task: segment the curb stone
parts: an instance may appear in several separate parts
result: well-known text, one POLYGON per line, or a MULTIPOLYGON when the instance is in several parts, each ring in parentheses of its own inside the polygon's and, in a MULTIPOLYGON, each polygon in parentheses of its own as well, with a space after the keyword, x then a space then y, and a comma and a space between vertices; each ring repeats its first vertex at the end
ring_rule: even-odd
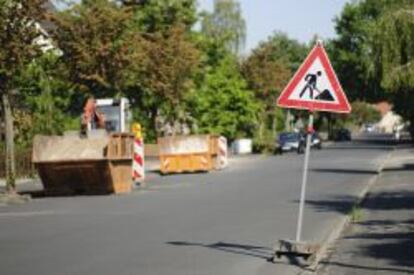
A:
MULTIPOLYGON (((344 230, 351 222, 351 218, 349 214, 342 217, 338 218, 334 224, 333 228, 326 238, 322 240, 320 248, 315 256, 314 260, 312 264, 306 267, 306 269, 299 272, 298 275, 307 275, 314 274, 318 270, 319 262, 323 259, 329 254, 329 250, 332 246, 336 240, 338 240, 344 230)), ((362 204, 371 189, 375 184, 378 180, 385 166, 391 158, 395 150, 394 146, 379 165, 377 169, 377 174, 368 180, 366 185, 358 194, 353 206, 357 206, 362 204)))
POLYGON ((0 193, 0 206, 6 206, 10 204, 20 204, 25 203, 31 200, 31 198, 29 195, 25 195, 13 194, 0 193))

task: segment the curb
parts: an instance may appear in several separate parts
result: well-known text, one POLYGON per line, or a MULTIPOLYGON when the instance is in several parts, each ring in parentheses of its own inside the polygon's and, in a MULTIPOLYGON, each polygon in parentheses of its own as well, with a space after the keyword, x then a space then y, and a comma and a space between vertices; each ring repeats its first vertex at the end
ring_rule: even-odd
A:
MULTIPOLYGON (((16 186, 18 185, 25 184, 35 181, 40 180, 37 176, 36 178, 22 178, 16 179, 16 183, 15 181, 16 186)), ((0 179, 0 187, 6 187, 6 180, 4 179, 0 179)))
POLYGON ((0 206, 3 206, 13 204, 20 204, 25 203, 31 200, 31 197, 27 195, 11 194, 7 194, 0 194, 0 206))
MULTIPOLYGON (((351 222, 351 216, 348 214, 344 216, 339 218, 338 217, 338 221, 334 222, 333 228, 329 234, 326 238, 322 240, 320 248, 315 256, 314 260, 312 264, 306 267, 306 269, 299 272, 298 275, 308 275, 313 274, 318 270, 319 262, 323 259, 329 254, 329 250, 336 240, 338 240, 344 230, 351 222)), ((395 151, 395 147, 394 146, 382 162, 379 165, 377 169, 377 174, 368 180, 364 188, 358 194, 353 206, 357 206, 362 204, 371 189, 375 184, 380 177, 383 170, 395 151)))

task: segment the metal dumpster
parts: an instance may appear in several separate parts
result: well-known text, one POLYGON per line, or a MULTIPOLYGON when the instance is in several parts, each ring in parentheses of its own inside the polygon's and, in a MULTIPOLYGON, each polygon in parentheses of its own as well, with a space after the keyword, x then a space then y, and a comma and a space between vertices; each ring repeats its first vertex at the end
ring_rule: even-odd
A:
POLYGON ((133 135, 122 133, 114 133, 109 136, 82 138, 75 136, 37 136, 34 138, 32 159, 37 169, 45 190, 49 194, 71 195, 76 194, 94 194, 127 193, 131 191, 132 187, 132 167, 133 145, 133 135))
POLYGON ((158 146, 160 162, 160 169, 162 174, 172 173, 195 172, 207 172, 213 169, 221 169, 228 164, 226 163, 223 164, 219 141, 224 138, 213 135, 190 135, 188 136, 173 136, 158 138, 158 146))

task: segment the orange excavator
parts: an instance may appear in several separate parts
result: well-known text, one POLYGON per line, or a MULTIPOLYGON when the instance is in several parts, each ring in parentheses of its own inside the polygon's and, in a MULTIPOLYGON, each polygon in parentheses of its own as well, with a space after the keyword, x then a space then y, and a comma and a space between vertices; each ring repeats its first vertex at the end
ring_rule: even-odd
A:
POLYGON ((99 112, 97 108, 96 101, 94 98, 89 98, 86 102, 85 106, 84 107, 84 111, 81 117, 81 133, 82 135, 86 135, 87 133, 93 129, 104 129, 105 127, 105 117, 103 113, 99 112))

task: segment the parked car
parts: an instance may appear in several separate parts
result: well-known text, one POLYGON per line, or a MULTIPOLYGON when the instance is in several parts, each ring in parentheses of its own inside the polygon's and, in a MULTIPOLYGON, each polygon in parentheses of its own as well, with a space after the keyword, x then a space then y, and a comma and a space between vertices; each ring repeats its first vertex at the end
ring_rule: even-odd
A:
MULTIPOLYGON (((306 134, 302 133, 292 132, 284 132, 280 134, 276 145, 278 154, 279 153, 281 153, 295 150, 299 153, 303 153, 305 151, 306 145, 306 134)), ((318 134, 316 132, 312 134, 311 141, 311 147, 319 149, 323 148, 322 147, 322 142, 318 134)))
POLYGON ((369 133, 375 132, 376 129, 374 124, 370 123, 367 123, 363 125, 363 131, 369 133))
POLYGON ((299 148, 299 144, 301 136, 301 134, 300 133, 292 132, 284 132, 280 134, 279 135, 276 146, 277 150, 278 153, 282 153, 284 152, 296 150, 299 148))

